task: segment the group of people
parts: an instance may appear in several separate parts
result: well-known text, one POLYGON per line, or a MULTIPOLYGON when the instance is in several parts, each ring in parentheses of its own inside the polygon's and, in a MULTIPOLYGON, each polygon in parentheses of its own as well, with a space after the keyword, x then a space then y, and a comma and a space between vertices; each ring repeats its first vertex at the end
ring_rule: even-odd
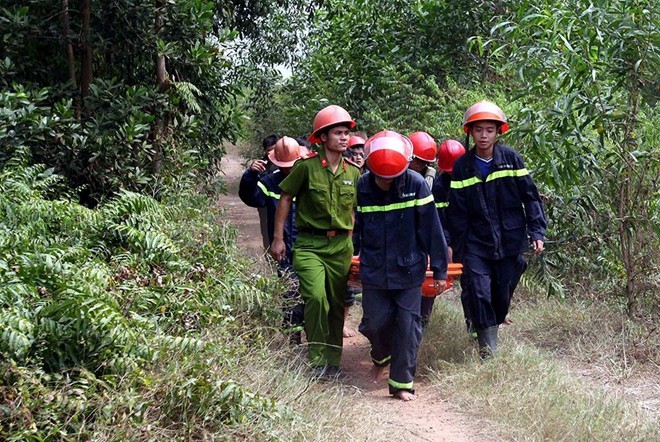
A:
POLYGON ((519 153, 497 141, 497 135, 510 129, 504 112, 493 102, 481 101, 469 108, 463 118, 466 143, 448 139, 438 147, 432 136, 422 131, 406 136, 386 129, 368 138, 354 132, 356 124, 346 110, 333 104, 317 112, 309 140, 314 150, 289 137, 278 138, 267 158, 279 169, 267 173, 267 161, 255 160, 241 179, 239 194, 247 205, 266 208, 270 255, 278 262, 281 274, 289 274, 297 282, 287 296, 292 300, 285 312, 285 325, 297 342, 304 327, 309 361, 317 377, 339 377, 346 310, 351 300, 347 282, 352 256, 359 255, 363 316, 358 330, 371 341, 372 377, 378 380, 389 365, 389 393, 403 401, 415 400, 414 380, 417 356, 423 328, 430 318, 434 297, 422 297, 421 287, 428 269, 432 272, 435 296, 445 291, 448 262, 462 262, 461 295, 468 330, 478 340, 480 357, 486 359, 496 354, 499 325, 505 323, 514 289, 527 265, 523 255, 531 243, 534 253, 543 252, 546 222, 541 199, 519 153), (294 302, 299 292, 301 303, 294 302))

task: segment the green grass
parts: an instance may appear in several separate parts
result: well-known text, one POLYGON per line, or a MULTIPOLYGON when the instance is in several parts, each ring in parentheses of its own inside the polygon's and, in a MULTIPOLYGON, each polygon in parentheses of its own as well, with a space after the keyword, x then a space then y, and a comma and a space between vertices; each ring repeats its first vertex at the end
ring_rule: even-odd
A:
POLYGON ((593 368, 588 362, 621 366, 622 360, 618 359, 623 350, 616 351, 624 342, 607 342, 623 329, 610 319, 618 316, 614 313, 604 316, 606 310, 582 308, 567 301, 540 301, 517 306, 512 310, 513 325, 502 327, 498 357, 483 363, 479 361, 473 344, 467 339, 460 309, 456 301, 446 299, 436 303, 433 319, 426 330, 419 360, 431 370, 430 378, 440 392, 454 402, 468 409, 480 419, 491 422, 501 438, 509 440, 597 441, 643 441, 660 439, 660 422, 657 414, 646 412, 633 400, 607 390, 596 381, 585 381, 573 375, 580 367, 593 368), (598 327, 607 322, 608 327, 598 327))

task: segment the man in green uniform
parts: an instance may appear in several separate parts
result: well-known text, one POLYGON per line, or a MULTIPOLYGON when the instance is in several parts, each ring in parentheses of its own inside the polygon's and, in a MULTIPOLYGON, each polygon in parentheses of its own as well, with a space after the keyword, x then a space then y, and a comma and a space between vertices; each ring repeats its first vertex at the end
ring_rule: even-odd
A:
POLYGON ((353 212, 356 202, 356 187, 360 172, 358 168, 343 159, 342 153, 348 148, 349 131, 356 125, 347 111, 338 106, 332 105, 321 110, 315 117, 310 142, 320 144, 317 153, 296 162, 288 177, 279 184, 282 192, 275 216, 274 238, 270 250, 271 255, 278 261, 285 256, 285 246, 283 240, 283 227, 294 197, 296 198, 296 226, 299 233, 293 248, 293 264, 300 283, 300 292, 305 304, 304 317, 309 359, 317 375, 334 378, 340 375, 340 362, 342 350, 342 336, 347 277, 353 253, 352 235, 353 223, 353 212))

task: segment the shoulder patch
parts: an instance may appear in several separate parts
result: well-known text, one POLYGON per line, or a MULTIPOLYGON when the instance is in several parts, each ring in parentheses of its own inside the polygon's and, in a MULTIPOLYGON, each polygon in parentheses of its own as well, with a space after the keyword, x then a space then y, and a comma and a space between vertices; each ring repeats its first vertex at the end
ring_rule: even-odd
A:
POLYGON ((305 156, 300 159, 306 159, 313 158, 319 155, 318 152, 310 152, 310 153, 305 156))

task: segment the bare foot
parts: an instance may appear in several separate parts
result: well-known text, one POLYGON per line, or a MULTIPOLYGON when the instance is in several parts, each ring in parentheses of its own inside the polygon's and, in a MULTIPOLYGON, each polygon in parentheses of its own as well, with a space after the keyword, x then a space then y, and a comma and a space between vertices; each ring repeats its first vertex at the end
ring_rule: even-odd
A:
POLYGON ((356 336, 357 332, 356 330, 344 326, 343 329, 343 336, 344 338, 356 336))
POLYGON ((369 377, 372 382, 376 383, 381 377, 385 369, 385 366, 381 367, 374 365, 371 369, 369 377))
POLYGON ((416 395, 408 391, 404 390, 398 390, 393 396, 398 399, 404 401, 413 401, 417 399, 416 395))
POLYGON ((503 324, 508 325, 512 324, 513 322, 512 320, 507 317, 504 320, 503 324))

